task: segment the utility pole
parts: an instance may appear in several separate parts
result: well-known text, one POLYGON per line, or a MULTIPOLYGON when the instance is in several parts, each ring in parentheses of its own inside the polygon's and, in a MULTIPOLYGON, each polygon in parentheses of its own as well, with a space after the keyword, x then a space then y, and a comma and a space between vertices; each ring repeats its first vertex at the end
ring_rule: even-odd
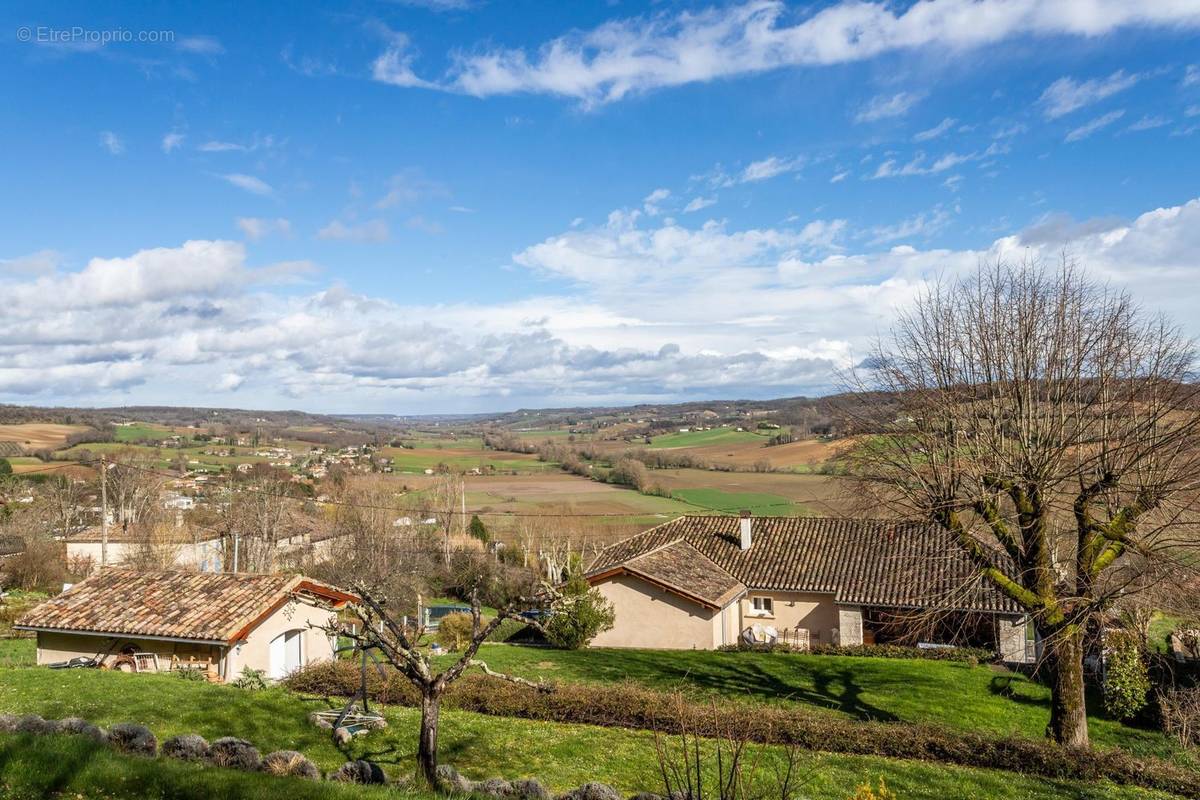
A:
POLYGON ((108 539, 108 520, 107 497, 106 487, 107 481, 107 462, 106 455, 101 454, 101 549, 100 567, 102 571, 107 565, 108 539))

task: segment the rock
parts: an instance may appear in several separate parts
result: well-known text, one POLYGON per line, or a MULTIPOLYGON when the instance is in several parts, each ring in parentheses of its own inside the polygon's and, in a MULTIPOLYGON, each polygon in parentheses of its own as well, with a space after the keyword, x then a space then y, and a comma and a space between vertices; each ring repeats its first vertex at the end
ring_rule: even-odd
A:
POLYGON ((335 745, 342 746, 349 744, 353 739, 353 735, 347 727, 339 727, 334 729, 333 738, 335 745))
POLYGON ((262 761, 262 767, 263 771, 276 776, 290 776, 316 780, 321 778, 320 772, 314 764, 299 752, 288 750, 283 750, 268 754, 262 761))
POLYGON ((492 778, 483 781, 476 784, 474 788, 475 793, 484 796, 492 798, 507 798, 512 794, 513 788, 509 781, 501 778, 492 778))
POLYGON ((134 723, 118 723, 110 728, 107 735, 107 739, 110 745, 125 753, 153 757, 157 754, 157 740, 154 734, 145 726, 134 723))
POLYGON ((513 797, 519 800, 552 800, 552 794, 535 778, 528 778, 513 781, 511 784, 513 797))
POLYGON ((664 800, 663 796, 649 792, 638 792, 631 796, 628 800, 664 800))
POLYGON ((104 732, 97 726, 79 717, 69 717, 58 721, 55 725, 55 730, 59 733, 84 736, 95 741, 102 741, 106 738, 104 732))
POLYGON ((210 745, 203 737, 197 734, 182 734, 170 738, 164 741, 161 748, 161 754, 165 757, 189 761, 200 761, 207 760, 210 754, 210 745))
POLYGON ((370 730, 379 730, 386 729, 388 725, 387 721, 381 717, 381 718, 372 721, 367 724, 367 728, 370 730))
POLYGON ((248 741, 234 737, 223 737, 212 742, 209 748, 208 760, 212 765, 248 771, 258 771, 261 767, 262 761, 259 751, 248 741))
POLYGON ((560 796, 559 800, 623 800, 620 794, 613 788, 605 784, 597 782, 589 782, 560 796))
POLYGON ((55 723, 45 720, 38 715, 32 714, 21 715, 16 721, 13 730, 15 733, 38 734, 54 733, 55 727, 55 723))
POLYGON ((386 777, 379 765, 363 760, 345 762, 330 778, 331 780, 349 783, 362 784, 382 784, 386 782, 386 777))
POLYGON ((437 767, 436 772, 439 785, 447 790, 462 793, 470 793, 475 789, 475 784, 469 779, 463 776, 451 765, 443 764, 437 767))
POLYGON ((317 712, 313 712, 309 716, 310 723, 319 728, 326 729, 333 729, 333 723, 327 718, 318 714, 317 712))
POLYGON ((19 718, 17 715, 9 714, 0 714, 0 732, 9 733, 14 732, 19 718))

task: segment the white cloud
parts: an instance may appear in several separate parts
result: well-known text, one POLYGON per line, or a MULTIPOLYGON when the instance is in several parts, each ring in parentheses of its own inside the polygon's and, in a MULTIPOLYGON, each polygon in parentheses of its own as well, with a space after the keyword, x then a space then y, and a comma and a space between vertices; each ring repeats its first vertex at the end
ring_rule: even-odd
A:
POLYGON ((665 188, 658 188, 653 191, 643 199, 643 209, 645 213, 651 216, 657 216, 661 210, 661 204, 670 197, 671 191, 665 188))
POLYGON ((439 81, 421 80, 413 70, 414 55, 405 36, 389 33, 389 44, 373 65, 374 79, 400 86, 435 88, 483 97, 500 94, 535 93, 574 98, 589 106, 619 100, 633 93, 790 67, 829 65, 870 59, 886 53, 924 48, 955 54, 1013 38, 1060 35, 1094 38, 1127 27, 1200 27, 1200 10, 1191 3, 1134 3, 1117 0, 976 0, 930 0, 905 7, 889 3, 842 0, 808 15, 795 12, 780 0, 753 0, 737 5, 613 20, 590 30, 571 32, 546 42, 534 51, 483 46, 452 54, 453 66, 439 81))
POLYGON ((446 186, 438 182, 425 178, 418 169, 407 169, 391 176, 388 180, 388 190, 375 204, 376 208, 381 210, 403 205, 410 205, 422 199, 433 197, 447 197, 450 193, 446 186))
POLYGON ((250 241, 258 241, 274 233, 289 235, 291 231, 291 225, 289 220, 285 218, 277 218, 273 219, 253 217, 240 217, 235 220, 235 224, 250 241))
POLYGON ((1187 107, 1184 112, 1186 117, 1191 117, 1200 116, 1200 105, 1193 105, 1187 107))
POLYGON ((274 194, 274 188, 258 177, 239 173, 231 173, 218 176, 230 184, 256 195, 267 196, 274 194))
POLYGON ((339 220, 334 220, 319 230, 317 235, 319 239, 334 240, 343 240, 364 243, 380 243, 388 241, 390 234, 388 226, 383 220, 369 220, 356 225, 348 225, 339 220))
POLYGON ((1182 82, 1183 86, 1186 87, 1196 85, 1200 85, 1200 66, 1196 65, 1188 65, 1186 68, 1184 78, 1182 82))
POLYGON ((570 405, 708 396, 774 396, 818 392, 836 387, 835 370, 860 362, 876 330, 883 330, 933 275, 955 276, 994 258, 1040 257, 1053 264, 1064 249, 1097 279, 1131 289, 1143 306, 1171 313, 1194 336, 1200 329, 1192 310, 1200 237, 1200 200, 1148 212, 1133 219, 1047 224, 966 250, 924 249, 908 244, 848 251, 845 243, 884 235, 910 238, 937 220, 937 209, 896 224, 891 231, 853 231, 844 220, 814 220, 792 228, 735 229, 712 222, 694 227, 619 211, 600 227, 571 229, 524 249, 513 258, 517 266, 572 283, 575 289, 494 302, 420 305, 361 295, 336 285, 301 294, 272 289, 270 281, 294 266, 252 267, 245 245, 201 240, 115 258, 94 258, 75 272, 55 263, 47 274, 0 274, 0 294, 6 298, 6 335, 0 343, 0 400, 125 404, 148 401, 221 405, 228 389, 240 391, 239 404, 252 407, 313 407, 331 410, 465 410, 526 405, 570 405))
POLYGON ((943 155, 932 162, 927 164, 927 156, 923 153, 918 153, 910 160, 902 165, 895 159, 888 159, 878 165, 875 172, 869 177, 875 179, 937 174, 945 171, 964 163, 978 159, 978 155, 974 153, 962 154, 951 152, 943 155))
POLYGON ((219 40, 211 36, 195 35, 180 38, 176 43, 177 49, 190 53, 206 55, 218 55, 224 53, 225 49, 219 40))
POLYGON ((1129 126, 1127 130, 1134 131, 1142 131, 1154 129, 1165 126, 1170 124, 1170 120, 1160 115, 1144 115, 1143 117, 1129 126))
POLYGON ((1050 85, 1042 94, 1039 101, 1043 107, 1045 116, 1049 119, 1054 119, 1106 98, 1131 87, 1139 81, 1141 76, 1137 74, 1127 74, 1122 70, 1118 70, 1106 78, 1100 79, 1091 79, 1080 83, 1069 77, 1060 78, 1050 85))
POLYGON ((923 94, 904 91, 889 95, 880 95, 873 98, 856 113, 854 120, 859 123, 871 122, 903 116, 923 98, 923 94))
POLYGON ((1075 142, 1086 138, 1117 121, 1125 114, 1124 110, 1115 110, 1094 119, 1070 131, 1065 138, 1065 142, 1075 142))
POLYGON ((952 215, 940 206, 929 211, 924 212, 889 226, 876 226, 870 230, 869 244, 876 245, 908 239, 927 238, 944 229, 952 219, 952 215))
POLYGON ((699 196, 693 198, 684 208, 684 213, 692 213, 714 205, 718 202, 718 197, 714 195, 709 197, 699 196))
POLYGON ((236 373, 230 372, 222 374, 217 384, 218 391, 230 392, 235 391, 241 387, 245 381, 245 377, 236 373))
POLYGON ((100 134, 100 145, 112 155, 119 155, 125 152, 124 142, 118 135, 111 131, 102 131, 100 134))
POLYGON ((851 174, 849 170, 844 170, 836 173, 831 177, 829 182, 832 184, 841 182, 847 178, 851 174))
POLYGON ((184 134, 172 131, 164 135, 161 142, 161 148, 164 153, 170 153, 181 146, 185 138, 184 134))
POLYGON ((50 249, 43 249, 27 255, 8 259, 0 259, 0 277, 6 273, 14 275, 40 275, 54 272, 62 263, 62 256, 58 251, 50 249))
POLYGON ((774 155, 764 159, 750 163, 739 175, 736 182, 741 183, 759 182, 773 178, 779 175, 799 171, 803 166, 806 160, 802 157, 788 158, 781 158, 774 155))
POLYGON ((929 129, 920 132, 914 135, 914 141, 921 142, 928 141, 940 137, 956 124, 957 120, 953 118, 947 117, 937 125, 929 129))

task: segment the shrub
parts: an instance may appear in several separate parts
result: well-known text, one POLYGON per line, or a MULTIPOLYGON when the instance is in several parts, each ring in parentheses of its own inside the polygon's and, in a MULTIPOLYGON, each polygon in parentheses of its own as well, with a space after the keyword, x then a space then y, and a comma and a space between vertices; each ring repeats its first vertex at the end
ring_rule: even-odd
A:
POLYGON ((865 783, 858 786, 854 795, 848 800, 897 800, 897 796, 895 792, 887 788, 885 781, 880 777, 878 789, 875 789, 870 782, 865 783))
POLYGON ((284 750, 268 754, 262 761, 262 768, 264 772, 278 776, 291 776, 314 780, 320 780, 320 772, 314 764, 302 754, 296 751, 284 750))
POLYGON ((564 588, 564 596, 554 613, 544 624, 546 636, 553 645, 562 649, 578 649, 588 644, 596 635, 613 627, 615 620, 615 613, 611 605, 598 589, 592 588, 579 576, 574 576, 564 588))
POLYGON ((1184 747, 1200 746, 1200 687, 1191 687, 1183 688, 1173 687, 1158 694, 1158 703, 1164 732, 1172 736, 1184 747))
POLYGON ((239 677, 233 681, 232 685, 238 688, 251 691, 258 691, 267 688, 267 679, 264 671, 253 669, 249 667, 244 667, 239 677))
POLYGON ((56 731, 64 734, 85 736, 95 741, 102 741, 106 738, 104 732, 95 725, 78 717, 68 717, 57 722, 55 726, 56 731))
POLYGON ((210 750, 208 742, 201 736, 197 734, 183 734, 171 737, 163 742, 160 753, 165 757, 188 761, 202 761, 208 758, 210 750))
POLYGON ((208 760, 212 765, 248 771, 256 771, 260 768, 262 761, 259 751, 248 741, 234 737, 223 737, 212 742, 209 748, 208 760))
POLYGON ((437 632, 437 642, 450 651, 456 651, 462 649, 472 639, 474 623, 471 615, 466 613, 452 613, 444 617, 439 624, 437 632))
POLYGON ((922 648, 894 644, 852 645, 814 644, 806 651, 799 651, 783 643, 752 644, 739 640, 738 643, 721 646, 718 650, 726 652, 763 652, 808 655, 917 659, 940 661, 963 662, 972 665, 995 661, 998 655, 992 649, 973 647, 936 648, 922 648))
POLYGON ((158 744, 155 735, 145 726, 133 723, 120 723, 110 727, 107 736, 108 742, 115 748, 125 753, 153 757, 157 754, 158 744))
POLYGON ((364 760, 348 761, 330 776, 330 780, 358 784, 380 784, 385 783, 386 779, 384 772, 378 765, 364 760))
POLYGON ((1132 632, 1116 631, 1106 635, 1106 666, 1104 678, 1104 706, 1107 714, 1116 719, 1126 719, 1134 716, 1146 706, 1150 683, 1147 668, 1142 656, 1140 642, 1132 632))

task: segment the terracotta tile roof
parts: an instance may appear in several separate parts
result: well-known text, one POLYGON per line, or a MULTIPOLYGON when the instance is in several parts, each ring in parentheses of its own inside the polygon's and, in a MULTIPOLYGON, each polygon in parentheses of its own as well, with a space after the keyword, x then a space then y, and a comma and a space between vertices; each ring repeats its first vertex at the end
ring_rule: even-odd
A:
POLYGON ((22 629, 80 631, 128 636, 153 636, 217 642, 233 642, 249 627, 297 592, 306 591, 340 603, 351 596, 298 575, 270 575, 107 569, 33 609, 16 624, 22 629))
POLYGON ((752 590, 775 590, 834 594, 838 603, 903 608, 940 608, 1017 614, 1017 605, 979 578, 970 563, 942 529, 930 524, 806 517, 754 517, 751 548, 743 552, 739 546, 739 519, 732 517, 684 516, 607 547, 591 564, 587 574, 594 576, 634 562, 657 549, 681 539, 692 546, 725 573, 752 590))
POLYGON ((684 539, 678 539, 623 562, 610 571, 631 573, 657 584, 675 593, 680 594, 719 609, 746 590, 743 584, 684 539))

